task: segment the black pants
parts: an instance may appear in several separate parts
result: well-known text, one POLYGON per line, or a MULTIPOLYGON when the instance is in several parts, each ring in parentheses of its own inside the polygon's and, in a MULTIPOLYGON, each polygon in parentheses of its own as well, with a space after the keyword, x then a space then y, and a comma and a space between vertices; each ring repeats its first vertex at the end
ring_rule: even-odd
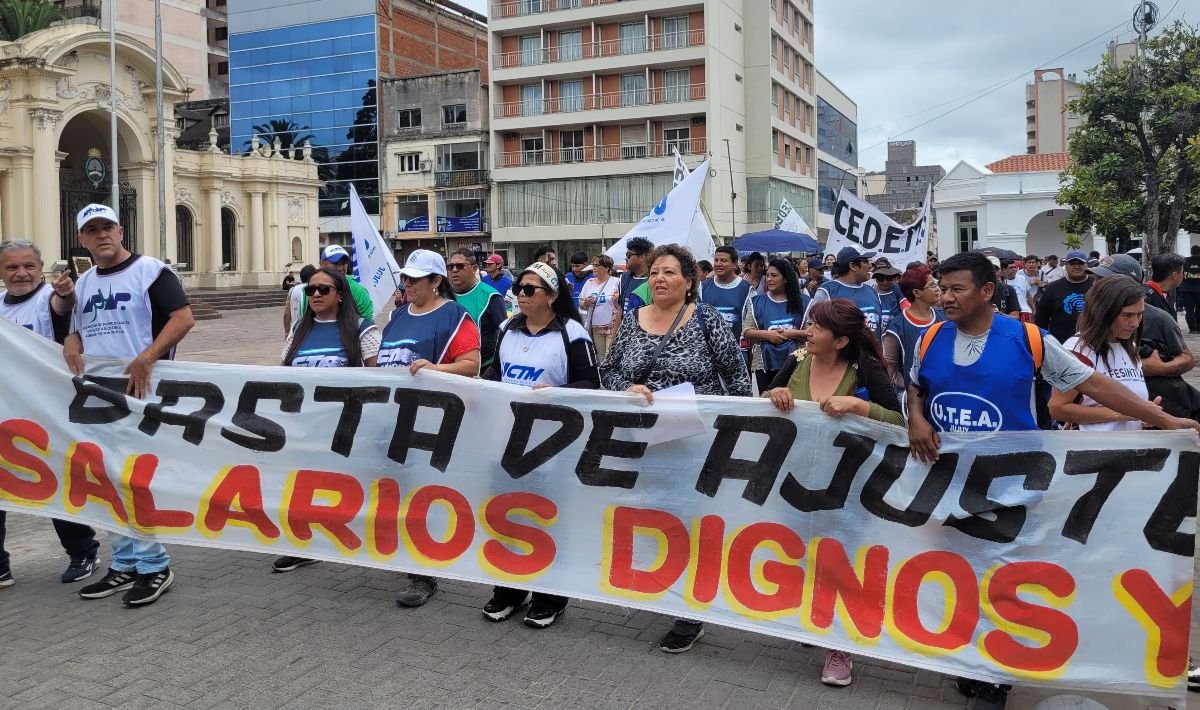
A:
POLYGON ((767 392, 772 382, 778 374, 779 370, 761 370, 754 373, 758 390, 758 394, 761 395, 767 392))
MULTIPOLYGON (((545 606, 559 612, 563 611, 568 605, 569 599, 566 597, 539 592, 532 592, 532 604, 535 606, 545 606)), ((500 594, 510 595, 514 598, 523 598, 524 590, 513 588, 500 586, 496 586, 493 593, 500 594)))
MULTIPOLYGON (((95 531, 88 526, 77 523, 54 519, 53 524, 62 546, 71 559, 95 557, 99 548, 99 544, 95 537, 95 531)), ((0 569, 8 569, 10 556, 4 547, 6 527, 6 511, 0 510, 0 569)))
POLYGON ((1179 291, 1178 297, 1185 311, 1186 322, 1188 327, 1189 333, 1200 331, 1200 292, 1187 292, 1179 291))

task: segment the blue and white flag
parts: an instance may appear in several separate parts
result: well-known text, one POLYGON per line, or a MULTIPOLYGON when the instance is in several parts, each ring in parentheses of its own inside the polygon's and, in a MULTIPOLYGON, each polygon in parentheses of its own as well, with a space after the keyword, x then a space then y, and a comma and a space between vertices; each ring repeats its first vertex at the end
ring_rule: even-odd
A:
POLYGON ((700 194, 708 173, 709 163, 707 159, 680 182, 657 204, 620 240, 607 250, 606 254, 620 264, 625 263, 626 244, 628 240, 635 237, 645 237, 655 246, 673 243, 688 245, 691 238, 692 225, 699 206, 700 194))
POLYGON ((391 250, 385 242, 366 211, 352 182, 350 183, 350 196, 351 225, 353 241, 353 276, 371 295, 375 315, 380 314, 391 301, 398 287, 397 276, 399 269, 391 250))

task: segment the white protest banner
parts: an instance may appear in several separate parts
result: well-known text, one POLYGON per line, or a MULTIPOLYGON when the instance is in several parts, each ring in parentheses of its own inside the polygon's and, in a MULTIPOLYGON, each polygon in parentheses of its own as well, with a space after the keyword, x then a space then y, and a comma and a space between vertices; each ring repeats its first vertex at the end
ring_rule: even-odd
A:
POLYGON ((646 238, 655 246, 672 243, 680 243, 690 238, 691 230, 699 205, 700 195, 708 172, 709 160, 705 161, 680 182, 649 211, 644 218, 605 252, 619 264, 625 263, 626 244, 629 239, 636 237, 646 238))
POLYGON ((783 231, 805 234, 814 238, 818 236, 805 221, 798 211, 784 198, 777 213, 777 218, 775 224, 775 228, 783 231))
POLYGON ((880 256, 887 257, 894 267, 903 270, 907 264, 914 261, 925 262, 927 255, 930 215, 931 194, 929 188, 920 214, 915 222, 907 226, 900 225, 887 216, 876 207, 860 199, 843 187, 840 191, 834 213, 833 225, 828 236, 826 252, 835 254, 845 246, 852 246, 861 251, 875 251, 880 256))
POLYGON ((391 301, 398 287, 397 276, 399 269, 391 250, 384 241, 361 202, 354 186, 351 182, 349 196, 353 245, 353 276, 371 295, 374 313, 378 316, 391 301))
MULTIPOLYGON (((701 209, 697 209, 692 222, 687 243, 684 245, 696 260, 706 260, 711 261, 715 255, 716 245, 704 215, 701 209)), ((678 151, 673 147, 675 166, 673 177, 674 186, 677 186, 691 174, 678 151)))
POLYGON ((711 622, 974 679, 1182 698, 1186 692, 1199 449, 1194 432, 1029 432, 942 435, 941 459, 931 467, 910 458, 904 429, 851 416, 834 419, 805 401, 784 417, 762 398, 665 396, 651 405, 631 394, 555 388, 535 390, 425 371, 413 376, 404 369, 320 369, 158 362, 147 401, 126 397, 122 362, 88 359, 86 377, 71 378, 57 345, 0 320, 0 358, 16 376, 0 380, 0 507, 175 543, 300 556, 491 584, 507 584, 711 622))

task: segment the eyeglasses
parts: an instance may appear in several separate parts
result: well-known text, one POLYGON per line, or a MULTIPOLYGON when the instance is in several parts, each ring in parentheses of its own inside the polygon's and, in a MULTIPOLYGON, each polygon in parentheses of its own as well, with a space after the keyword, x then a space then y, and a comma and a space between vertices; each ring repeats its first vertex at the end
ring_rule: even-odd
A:
POLYGON ((424 279, 430 279, 430 276, 420 277, 414 277, 402 274, 401 273, 400 278, 402 283, 409 283, 407 284, 415 283, 424 279))
POLYGON ((514 284, 512 287, 513 294, 519 296, 532 297, 537 290, 544 290, 551 294, 551 289, 545 287, 532 284, 514 284))
POLYGON ((463 263, 451 263, 446 265, 449 271, 458 271, 469 268, 471 264, 463 263))
POLYGON ((317 285, 306 285, 304 288, 304 292, 307 296, 311 297, 318 294, 322 296, 327 296, 332 292, 338 290, 334 286, 323 284, 317 285))
POLYGON ((645 252, 641 252, 627 251, 626 254, 626 258, 637 257, 641 257, 645 255, 645 252))

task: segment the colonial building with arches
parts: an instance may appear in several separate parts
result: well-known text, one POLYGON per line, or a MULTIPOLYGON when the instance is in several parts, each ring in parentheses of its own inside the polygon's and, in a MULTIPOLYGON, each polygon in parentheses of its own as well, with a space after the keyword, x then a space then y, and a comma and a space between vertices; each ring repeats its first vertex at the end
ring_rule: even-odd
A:
MULTIPOLYGON (((178 131, 173 121, 165 127, 166 249, 160 254, 158 233, 157 136, 154 51, 136 39, 118 34, 116 47, 119 204, 127 248, 172 261, 188 288, 240 288, 276 285, 289 265, 315 264, 318 257, 318 170, 309 149, 289 151, 255 142, 246 155, 229 155, 212 146, 207 152, 175 148, 178 131)), ((110 49, 108 33, 87 25, 64 25, 32 33, 14 42, 0 42, 0 239, 28 238, 38 244, 48 265, 79 250, 73 214, 90 201, 112 204, 110 165, 110 49)), ((188 88, 180 73, 163 62, 164 116, 172 117, 174 104, 187 98, 188 88)))

